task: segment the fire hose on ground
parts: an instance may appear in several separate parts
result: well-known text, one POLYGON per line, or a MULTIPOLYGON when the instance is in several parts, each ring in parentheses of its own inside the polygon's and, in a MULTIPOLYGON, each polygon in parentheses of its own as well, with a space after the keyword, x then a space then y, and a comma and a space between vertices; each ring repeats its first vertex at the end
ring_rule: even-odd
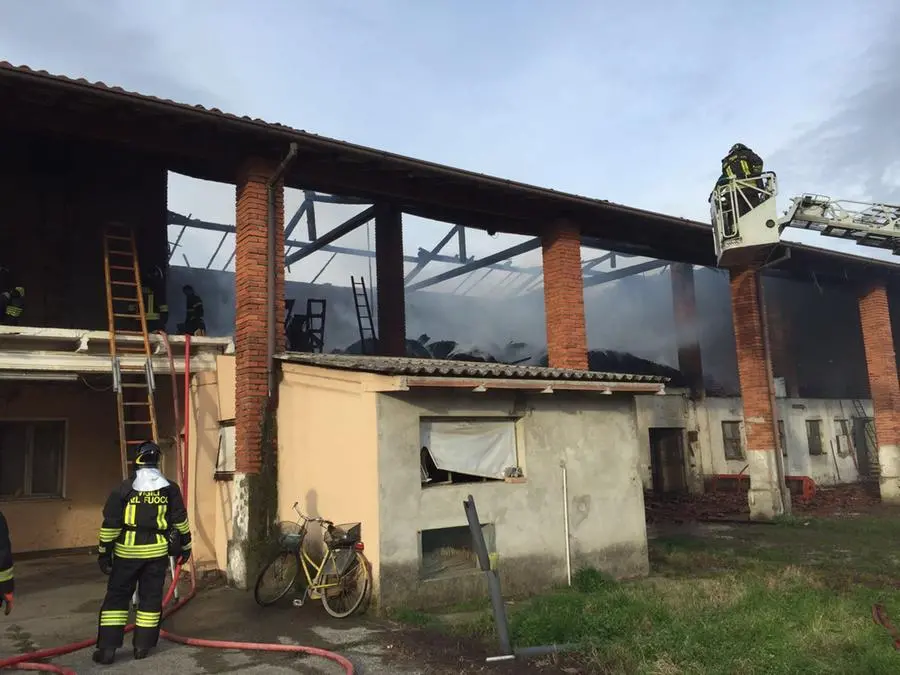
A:
MULTIPOLYGON (((182 645, 205 648, 307 654, 330 660, 342 666, 346 675, 354 675, 355 671, 352 662, 342 655, 323 649, 308 646, 201 639, 177 635, 162 629, 159 637, 182 645)), ((73 669, 42 662, 43 660, 68 654, 95 646, 96 638, 91 638, 61 646, 44 649, 0 660, 0 669, 10 669, 51 672, 66 675, 77 675, 73 669)), ((181 488, 185 503, 188 504, 189 494, 188 488, 189 460, 187 451, 189 432, 190 406, 190 336, 185 336, 183 442, 175 441, 179 447, 181 488)), ((182 567, 180 563, 175 567, 171 584, 163 601, 163 611, 161 621, 166 619, 187 604, 196 594, 196 570, 192 556, 191 560, 190 589, 187 595, 169 607, 176 590, 182 567)), ((159 332, 167 350, 172 378, 177 425, 179 407, 175 383, 174 360, 166 333, 159 332)), ((134 630, 134 623, 126 626, 125 632, 129 633, 134 630)))

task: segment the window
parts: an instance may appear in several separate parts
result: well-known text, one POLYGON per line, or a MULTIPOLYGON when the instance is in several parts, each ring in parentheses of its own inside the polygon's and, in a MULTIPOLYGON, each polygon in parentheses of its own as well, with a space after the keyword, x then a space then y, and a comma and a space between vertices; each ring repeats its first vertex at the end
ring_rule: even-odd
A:
MULTIPOLYGON (((479 571, 479 565, 473 544, 471 532, 468 525, 463 526, 423 530, 420 534, 421 549, 420 568, 420 576, 424 579, 434 579, 455 576, 479 571)), ((496 552, 495 540, 495 532, 493 524, 482 524, 482 531, 489 556, 496 552)))
POLYGON ((842 418, 835 418, 834 422, 836 431, 835 445, 837 453, 840 457, 846 457, 850 455, 852 450, 852 445, 849 420, 842 418))
POLYGON ((784 458, 788 456, 787 443, 787 439, 786 434, 785 425, 783 420, 778 420, 777 425, 779 437, 779 443, 781 447, 781 451, 784 458))
POLYGON ((220 429, 214 480, 230 480, 235 470, 235 427, 232 423, 227 425, 223 424, 220 429))
POLYGON ((515 419, 505 418, 453 418, 431 419, 423 418, 420 422, 420 461, 421 483, 423 487, 445 484, 480 482, 522 477, 517 450, 515 419))
POLYGON ((0 498, 62 497, 63 470, 66 434, 66 423, 62 421, 0 421, 0 498))
POLYGON ((811 455, 824 455, 823 451, 822 424, 821 420, 806 420, 806 425, 809 453, 811 455))
POLYGON ((723 444, 725 457, 728 460, 744 460, 744 452, 741 434, 741 421, 722 421, 723 444))

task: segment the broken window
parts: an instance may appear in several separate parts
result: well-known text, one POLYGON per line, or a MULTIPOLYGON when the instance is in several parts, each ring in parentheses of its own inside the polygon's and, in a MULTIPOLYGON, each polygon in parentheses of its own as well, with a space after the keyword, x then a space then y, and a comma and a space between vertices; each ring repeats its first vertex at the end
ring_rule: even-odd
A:
POLYGON ((781 451, 784 458, 788 456, 787 443, 787 439, 786 434, 785 425, 783 420, 778 420, 777 425, 779 437, 779 443, 781 447, 781 451))
POLYGON ((235 470, 235 427, 232 422, 231 424, 222 424, 220 428, 216 464, 214 475, 214 480, 230 480, 235 470))
POLYGON ((423 418, 420 422, 420 460, 421 482, 423 487, 451 483, 481 482, 522 476, 517 451, 515 419, 505 418, 423 418))
MULTIPOLYGON (((471 532, 468 526, 453 527, 422 530, 420 534, 421 551, 420 564, 420 576, 424 579, 433 579, 469 573, 480 569, 472 540, 471 532)), ((495 552, 495 541, 494 526, 490 524, 482 524, 482 530, 489 555, 495 552)))
POLYGON ((849 420, 844 418, 835 418, 834 422, 836 431, 835 443, 837 454, 841 457, 846 457, 850 455, 852 451, 852 444, 849 420))
POLYGON ((824 454, 823 449, 823 441, 821 425, 821 420, 816 419, 806 420, 806 428, 807 432, 809 455, 820 455, 824 454))
POLYGON ((744 452, 741 431, 741 421, 722 421, 723 447, 726 460, 744 460, 744 452))
POLYGON ((9 422, 3 420, 0 424, 0 497, 11 498, 46 497, 61 497, 63 492, 63 472, 67 423, 63 421, 9 422))

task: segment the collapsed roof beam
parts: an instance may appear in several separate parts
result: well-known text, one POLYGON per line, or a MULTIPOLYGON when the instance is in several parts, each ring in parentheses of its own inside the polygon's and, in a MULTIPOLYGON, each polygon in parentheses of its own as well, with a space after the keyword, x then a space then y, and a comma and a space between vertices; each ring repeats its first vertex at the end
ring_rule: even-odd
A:
MULTIPOLYGON (((403 283, 408 286, 412 279, 422 271, 429 262, 433 261, 440 251, 453 237, 461 229, 460 226, 453 226, 450 230, 430 251, 426 252, 420 249, 420 255, 419 260, 414 268, 409 272, 403 283)), ((466 262, 465 258, 461 257, 459 261, 466 262)))
POLYGON ((517 245, 463 265, 455 269, 441 273, 407 287, 409 291, 419 290, 485 267, 491 264, 510 259, 516 256, 537 249, 541 246, 540 238, 534 238, 517 245))
POLYGON ((375 205, 370 207, 357 214, 328 232, 297 252, 293 253, 285 258, 285 265, 291 265, 319 250, 324 246, 333 242, 368 222, 375 217, 376 209, 375 205))
POLYGON ((595 286, 614 281, 668 266, 670 263, 666 261, 653 260, 623 268, 619 268, 611 272, 597 273, 591 278, 586 279, 584 283, 584 288, 595 286))

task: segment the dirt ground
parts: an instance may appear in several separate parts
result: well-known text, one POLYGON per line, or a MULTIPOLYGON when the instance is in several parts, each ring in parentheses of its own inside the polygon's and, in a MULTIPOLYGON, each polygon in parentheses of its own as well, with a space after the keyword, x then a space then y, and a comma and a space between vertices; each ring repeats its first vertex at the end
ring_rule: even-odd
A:
MULTIPOLYGON (((682 495, 662 496, 645 493, 646 521, 651 524, 672 522, 750 520, 746 489, 737 491, 724 489, 719 491, 697 495, 682 495)), ((878 496, 872 494, 859 484, 852 484, 832 487, 818 487, 812 501, 804 502, 797 495, 793 499, 793 515, 798 516, 825 516, 870 514, 875 515, 882 513, 884 508, 878 496)))
MULTIPOLYGON (((175 634, 208 639, 307 645, 335 651, 353 660, 357 674, 389 673, 398 675, 479 673, 488 670, 501 673, 532 673, 561 672, 550 661, 487 667, 484 658, 490 654, 482 647, 409 628, 366 614, 339 621, 328 616, 318 602, 313 602, 302 608, 293 608, 289 602, 264 609, 256 605, 251 594, 213 583, 200 591, 197 597, 164 623, 165 628, 175 634)), ((10 617, 0 617, 0 656, 9 656, 95 637, 97 614, 107 580, 99 571, 94 557, 86 554, 17 561, 17 605, 10 617)), ((113 667, 98 667, 90 660, 91 648, 52 660, 79 673, 98 672, 121 673, 177 673, 187 675, 198 673, 342 673, 342 668, 321 658, 280 653, 246 652, 183 646, 163 640, 153 656, 141 662, 133 661, 128 637, 113 667)))

